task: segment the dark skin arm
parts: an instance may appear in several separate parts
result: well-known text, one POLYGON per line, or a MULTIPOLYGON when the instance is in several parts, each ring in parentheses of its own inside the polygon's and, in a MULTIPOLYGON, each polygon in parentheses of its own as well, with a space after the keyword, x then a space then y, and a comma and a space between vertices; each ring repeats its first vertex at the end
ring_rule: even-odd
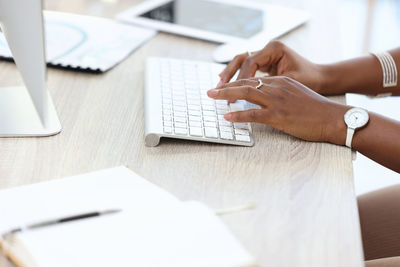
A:
MULTIPOLYGON (((371 94, 390 92, 396 95, 400 95, 400 86, 386 89, 382 88, 382 70, 379 62, 373 55, 329 65, 321 65, 315 64, 303 58, 286 46, 278 42, 272 42, 265 49, 254 54, 249 58, 247 54, 243 54, 236 57, 221 74, 222 85, 208 93, 213 99, 226 99, 232 101, 239 99, 244 99, 259 105, 263 109, 229 113, 225 115, 226 119, 233 122, 256 122, 268 124, 289 134, 308 141, 327 142, 339 145, 345 145, 347 129, 343 116, 351 107, 331 101, 319 94, 331 95, 342 94, 348 92, 371 94), (265 85, 258 89, 254 88, 258 85, 257 79, 245 79, 254 76, 257 69, 266 72, 273 76, 278 74, 283 76, 262 78, 265 85), (239 81, 226 84, 238 69, 240 68, 239 81)), ((364 128, 357 130, 353 138, 352 146, 356 150, 377 162, 391 169, 400 173, 400 123, 373 113, 369 111, 370 121, 364 128)), ((400 55, 400 48, 390 51, 399 69, 400 55)))
MULTIPOLYGON (((353 93, 371 95, 375 95, 385 93, 391 93, 395 96, 400 96, 400 82, 396 87, 384 88, 382 84, 383 77, 382 68, 377 58, 371 54, 367 56, 361 57, 333 64, 325 65, 319 65, 322 70, 324 78, 319 90, 323 95, 336 95, 348 93, 353 93)), ((397 70, 400 70, 400 47, 389 51, 396 63, 397 70)))
MULTIPOLYGON (((391 93, 396 96, 400 96, 400 80, 397 87, 385 88, 382 87, 382 83, 383 75, 381 66, 377 58, 372 55, 365 56, 332 64, 316 64, 302 57, 293 50, 282 43, 278 41, 273 41, 266 46, 263 50, 255 52, 249 57, 247 53, 236 56, 234 60, 228 64, 227 68, 220 74, 221 80, 221 85, 229 82, 238 69, 240 70, 238 79, 253 78, 257 70, 267 73, 272 76, 287 76, 302 83, 322 95, 341 95, 347 93, 353 93, 369 95, 375 95, 385 93, 391 93)), ((389 51, 396 63, 397 70, 400 71, 400 47, 389 51)))

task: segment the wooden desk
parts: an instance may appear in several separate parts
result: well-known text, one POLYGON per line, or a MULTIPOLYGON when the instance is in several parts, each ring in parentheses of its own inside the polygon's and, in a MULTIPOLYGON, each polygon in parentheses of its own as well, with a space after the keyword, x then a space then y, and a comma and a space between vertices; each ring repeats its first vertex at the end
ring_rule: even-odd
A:
MULTIPOLYGON (((210 60, 215 44, 166 34, 159 34, 118 66, 105 74, 93 74, 54 69, 48 70, 49 85, 63 128, 62 134, 47 138, 0 139, 0 188, 4 188, 53 179, 119 165, 126 165, 177 196, 183 200, 201 200, 213 208, 224 208, 254 201, 257 206, 255 210, 223 216, 223 220, 263 266, 334 267, 342 266, 355 267, 363 266, 358 216, 353 186, 351 155, 350 149, 333 145, 304 142, 281 133, 265 125, 254 126, 255 147, 250 148, 173 140, 163 140, 159 147, 149 148, 144 146, 143 95, 143 67, 145 58, 149 56, 169 56, 183 58, 210 60)), ((318 61, 339 60, 340 56, 336 23, 335 1, 293 1, 286 3, 309 9, 313 18, 309 23, 282 38, 285 42, 304 55, 318 61)), ((75 0, 58 0, 47 3, 50 9, 113 17, 115 13, 131 5, 133 1, 117 0, 104 2, 75 0)), ((0 86, 13 85, 19 80, 13 63, 0 62, 0 86)), ((9 265, 3 258, 2 266, 9 265)))

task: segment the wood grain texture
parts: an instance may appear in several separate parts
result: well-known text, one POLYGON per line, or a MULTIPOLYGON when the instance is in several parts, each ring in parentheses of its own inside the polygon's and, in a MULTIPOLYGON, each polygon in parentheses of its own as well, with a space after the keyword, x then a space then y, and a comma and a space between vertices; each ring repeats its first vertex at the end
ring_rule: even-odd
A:
MULTIPOLYGON (((158 147, 150 148, 144 146, 143 95, 144 59, 149 56, 167 56, 210 61, 215 44, 166 34, 159 34, 118 66, 104 74, 94 74, 54 69, 49 69, 48 84, 63 127, 62 134, 47 138, 10 138, 0 139, 0 189, 63 177, 120 165, 126 165, 145 177, 184 200, 200 200, 216 210, 250 202, 256 202, 256 209, 222 216, 228 226, 245 246, 258 260, 261 266, 312 267, 363 266, 359 222, 353 186, 351 152, 346 148, 328 144, 306 142, 286 135, 265 125, 254 125, 255 146, 251 148, 164 139, 158 147)), ((283 37, 284 41, 302 54, 320 62, 339 60, 338 30, 335 23, 335 1, 294 1, 283 1, 290 5, 306 8, 312 14, 312 20, 306 25, 283 37)), ((53 0, 46 5, 51 9, 96 15, 110 16, 135 2, 126 0, 104 3, 86 0, 53 0)), ((21 82, 12 63, 0 62, 0 86, 11 85, 21 82)), ((4 259, 0 259, 0 266, 8 266, 4 259)), ((344 101, 344 97, 337 97, 336 101, 344 101)))

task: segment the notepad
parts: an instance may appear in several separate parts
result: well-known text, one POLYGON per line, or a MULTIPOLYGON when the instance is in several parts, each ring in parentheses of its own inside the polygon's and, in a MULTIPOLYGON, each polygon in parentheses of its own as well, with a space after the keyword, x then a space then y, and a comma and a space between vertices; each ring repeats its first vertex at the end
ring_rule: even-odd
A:
POLYGON ((119 208, 123 212, 44 227, 15 234, 2 241, 3 250, 16 263, 22 266, 47 267, 114 266, 174 266, 199 266, 256 266, 254 258, 249 254, 212 210, 200 202, 183 202, 164 190, 149 182, 125 167, 118 167, 87 174, 0 191, 0 234, 18 226, 40 221, 96 210, 119 208))
MULTIPOLYGON (((52 66, 103 72, 108 70, 120 62, 141 45, 155 35, 156 31, 151 29, 119 23, 110 19, 59 12, 45 11, 44 15, 46 34, 46 54, 47 62, 52 66)), ((0 57, 11 59, 12 55, 7 45, 4 35, 0 31, 0 57)))

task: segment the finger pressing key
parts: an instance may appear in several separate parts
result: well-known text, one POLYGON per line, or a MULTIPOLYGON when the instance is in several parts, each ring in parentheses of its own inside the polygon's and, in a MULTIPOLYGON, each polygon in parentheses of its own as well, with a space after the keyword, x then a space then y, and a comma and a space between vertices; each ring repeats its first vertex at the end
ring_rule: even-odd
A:
POLYGON ((254 77, 256 73, 256 71, 260 68, 260 64, 262 60, 262 56, 261 53, 255 53, 255 54, 246 58, 243 62, 241 66, 240 71, 238 76, 238 80, 247 78, 254 77))
MULTIPOLYGON (((255 87, 259 84, 260 77, 255 78, 243 79, 221 85, 222 86, 215 88, 218 89, 224 89, 232 87, 237 87, 247 85, 255 87)), ((268 85, 269 84, 276 82, 276 79, 273 77, 262 77, 261 79, 263 83, 264 84, 268 85)))
POLYGON ((246 57, 248 56, 246 52, 235 57, 227 66, 220 75, 221 80, 217 87, 226 83, 230 81, 237 71, 241 66, 246 57))
POLYGON ((266 114, 265 110, 251 109, 250 110, 234 112, 226 114, 225 114, 224 118, 228 121, 233 122, 252 122, 265 123, 266 115, 266 114))
POLYGON ((231 87, 235 87, 247 85, 252 86, 256 86, 258 82, 257 81, 256 79, 241 79, 243 80, 239 80, 224 84, 219 87, 216 88, 219 89, 223 89, 231 87))
POLYGON ((261 106, 265 106, 265 102, 266 98, 265 94, 262 91, 258 90, 251 86, 240 86, 238 87, 229 88, 223 89, 216 89, 210 90, 207 92, 208 96, 214 99, 218 99, 237 100, 239 99, 246 100, 250 102, 261 106))

